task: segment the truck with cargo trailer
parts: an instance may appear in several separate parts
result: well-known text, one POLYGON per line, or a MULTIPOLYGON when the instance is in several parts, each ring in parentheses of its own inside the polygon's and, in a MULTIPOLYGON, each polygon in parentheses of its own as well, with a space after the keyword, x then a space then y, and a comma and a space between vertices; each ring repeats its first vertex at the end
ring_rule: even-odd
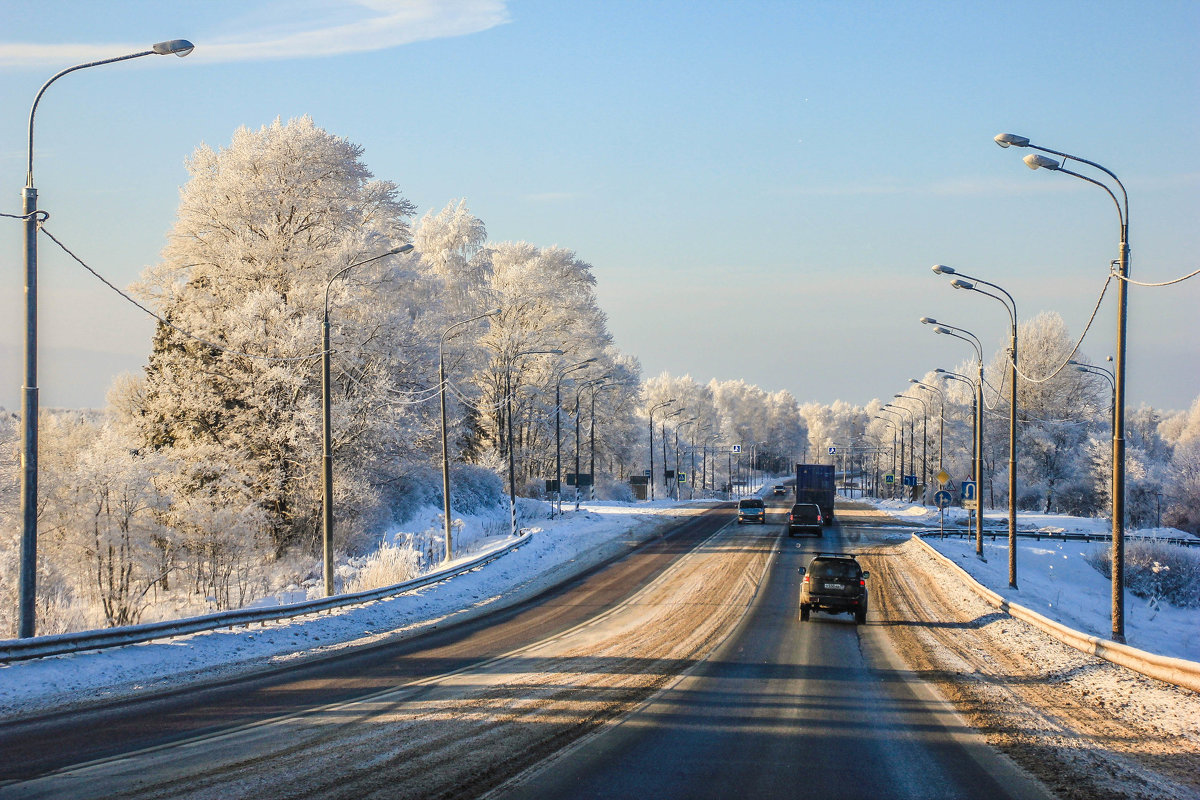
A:
POLYGON ((834 523, 834 503, 836 491, 835 486, 834 469, 833 465, 811 464, 796 464, 795 503, 814 503, 820 508, 823 521, 826 526, 834 523))

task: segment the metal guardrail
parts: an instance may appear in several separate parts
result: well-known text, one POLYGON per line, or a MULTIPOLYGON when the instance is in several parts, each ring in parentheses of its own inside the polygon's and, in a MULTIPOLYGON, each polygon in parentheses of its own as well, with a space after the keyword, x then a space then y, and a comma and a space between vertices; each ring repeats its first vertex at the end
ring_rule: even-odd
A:
MULTIPOLYGON (((1112 542, 1111 534, 1100 534, 1073 532, 1017 531, 1017 538, 1071 541, 1112 542)), ((1153 541, 1189 547, 1200 547, 1200 539, 1177 537, 1156 537, 1125 534, 1125 541, 1153 541)), ((957 528, 944 530, 922 528, 917 534, 922 537, 943 535, 953 537, 975 537, 975 532, 957 528)), ((984 529, 983 536, 994 540, 998 538, 1008 538, 1008 528, 984 529)))
POLYGON ((235 610, 175 620, 114 628, 0 641, 0 663, 95 650, 259 622, 282 620, 383 599, 445 580, 475 569, 500 557, 528 542, 534 534, 527 532, 507 546, 485 554, 448 570, 430 573, 408 581, 381 588, 264 608, 235 610))
POLYGON ((1007 600, 996 592, 984 586, 959 565, 925 542, 919 536, 914 538, 927 552, 958 575, 968 587, 989 604, 1015 618, 1028 622, 1059 641, 1085 653, 1090 654, 1156 679, 1195 691, 1200 693, 1200 663, 1144 651, 1134 647, 1083 633, 1044 616, 1021 605, 1007 600))

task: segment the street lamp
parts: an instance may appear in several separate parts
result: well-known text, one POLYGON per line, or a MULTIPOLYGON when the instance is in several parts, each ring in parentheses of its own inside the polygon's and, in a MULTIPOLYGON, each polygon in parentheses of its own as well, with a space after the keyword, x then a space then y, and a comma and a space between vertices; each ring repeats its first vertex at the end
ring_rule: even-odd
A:
POLYGON ((446 395, 446 379, 444 361, 444 344, 449 333, 456 328, 482 319, 500 314, 502 310, 498 308, 463 321, 452 324, 443 331, 439 340, 439 368, 440 408, 444 509, 445 561, 450 561, 453 551, 452 536, 450 486, 450 475, 448 449, 446 395))
POLYGON ((596 384, 592 386, 589 428, 589 447, 590 451, 589 462, 589 471, 593 479, 589 487, 589 500, 593 501, 596 499, 595 482, 595 404, 596 392, 608 389, 636 385, 625 382, 617 383, 600 383, 612 375, 608 375, 596 380, 596 384))
POLYGON ((1017 306, 1011 294, 997 284, 972 276, 966 275, 944 265, 933 265, 932 269, 936 274, 961 275, 950 282, 953 288, 981 293, 998 301, 1003 305, 1010 318, 1010 358, 1009 461, 1008 465, 1009 535, 1009 587, 1017 589, 1016 556, 1016 517, 1017 513, 1016 480, 1017 417, 1018 345, 1017 306), (989 286, 1004 294, 1004 298, 980 288, 977 284, 989 286))
POLYGON ((133 59, 153 54, 186 56, 195 48, 190 42, 180 39, 156 43, 147 50, 117 57, 79 64, 58 72, 42 85, 31 106, 28 123, 26 184, 22 190, 24 227, 25 295, 25 366, 22 390, 22 468, 21 491, 22 530, 18 584, 18 638, 27 638, 35 635, 36 621, 37 518, 38 476, 38 425, 39 403, 37 380, 37 234, 39 222, 45 218, 38 210, 33 174, 34 152, 34 122, 39 101, 50 85, 63 76, 82 69, 133 59))
POLYGON ((557 512, 561 515, 561 389, 562 380, 567 374, 584 368, 588 365, 597 361, 597 357, 593 357, 569 366, 560 372, 555 385, 555 431, 556 477, 555 481, 556 489, 555 505, 551 507, 552 517, 557 504, 557 512))
POLYGON ((945 397, 941 390, 937 387, 926 384, 911 377, 908 381, 916 386, 938 394, 940 402, 939 421, 939 470, 944 471, 944 407, 945 397))
MULTIPOLYGON (((893 430, 892 457, 892 468, 893 482, 891 486, 891 499, 895 500, 896 492, 894 479, 896 470, 896 435, 899 430, 901 446, 903 446, 903 440, 902 429, 898 427, 896 420, 891 417, 877 416, 873 419, 881 421, 891 426, 893 430)), ((900 472, 903 473, 902 462, 900 472)), ((883 408, 879 410, 883 413, 883 408)))
POLYGON ((324 294, 323 327, 321 360, 322 366, 322 441, 323 445, 322 476, 324 587, 326 596, 334 595, 333 548, 334 524, 333 499, 333 466, 331 420, 331 398, 330 357, 331 353, 329 311, 329 294, 332 283, 356 267, 392 255, 408 252, 413 249, 413 244, 405 244, 391 249, 383 253, 351 264, 338 271, 328 280, 324 294))
POLYGON ((561 356, 564 352, 560 349, 549 350, 529 350, 516 353, 507 360, 506 367, 505 401, 506 423, 506 435, 508 455, 508 463, 510 498, 510 534, 514 537, 517 533, 515 495, 515 462, 512 423, 512 396, 511 373, 513 364, 517 358, 529 355, 548 354, 561 356))
POLYGON ((922 457, 923 461, 922 478, 922 485, 928 487, 928 428, 929 406, 922 398, 903 394, 895 394, 893 398, 900 399, 908 399, 915 400, 921 404, 923 409, 923 440, 922 457))
MULTIPOLYGON (((909 472, 915 478, 915 412, 906 407, 891 403, 885 404, 881 410, 889 409, 902 412, 907 415, 907 420, 910 426, 909 468, 909 472)), ((903 457, 901 460, 901 470, 903 473, 903 457)))
MULTIPOLYGON (((1077 371, 1102 377, 1110 384, 1112 395, 1110 414, 1115 414, 1115 401, 1116 385, 1114 373, 1109 369, 1096 365, 1086 364, 1073 360, 1069 360, 1068 364, 1075 366, 1077 371)), ((1115 425, 1115 416, 1111 422, 1115 425)))
POLYGON ((594 399, 594 388, 596 384, 602 383, 612 375, 604 375, 577 385, 575 405, 575 511, 580 510, 580 494, 579 490, 580 470, 580 399, 582 391, 586 388, 593 387, 593 401, 594 399))
POLYGON ((650 471, 649 482, 649 500, 654 501, 654 484, 655 480, 654 463, 653 430, 653 414, 656 409, 663 408, 676 402, 676 398, 672 398, 661 402, 653 406, 649 409, 649 466, 650 471))
POLYGON ((978 401, 976 405, 975 432, 975 456, 974 463, 976 494, 976 552, 978 557, 983 558, 982 533, 983 524, 982 503, 983 451, 984 409, 985 405, 983 391, 984 378, 982 345, 974 334, 964 329, 944 323, 930 317, 922 317, 919 322, 933 326, 934 333, 951 336, 966 342, 972 346, 977 356, 978 373, 977 384, 978 401))
POLYGON ((979 477, 974 473, 976 458, 976 439, 978 419, 976 385, 973 381, 958 373, 939 368, 934 370, 944 379, 954 380, 965 384, 969 389, 971 397, 972 454, 971 459, 971 467, 973 479, 979 482, 979 477))
POLYGON ((1127 282, 1129 275, 1129 205, 1127 192, 1121 181, 1113 172, 1096 162, 1034 144, 1026 137, 1003 133, 993 138, 1000 147, 1026 147, 1063 158, 1062 162, 1032 152, 1022 160, 1033 170, 1041 168, 1075 177, 1102 188, 1113 201, 1118 214, 1120 230, 1118 269, 1118 310, 1114 372, 1112 511, 1112 631, 1114 641, 1124 642, 1123 596, 1124 556, 1125 470, 1124 408, 1125 404, 1125 360, 1127 317, 1127 282), (1106 174, 1115 181, 1121 192, 1121 201, 1105 183, 1065 168, 1068 159, 1086 164, 1106 174))

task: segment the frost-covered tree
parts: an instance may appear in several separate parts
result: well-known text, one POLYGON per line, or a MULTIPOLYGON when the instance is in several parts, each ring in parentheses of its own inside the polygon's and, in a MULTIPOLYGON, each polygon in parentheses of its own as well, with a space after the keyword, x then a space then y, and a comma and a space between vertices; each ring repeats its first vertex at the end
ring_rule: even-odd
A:
POLYGON ((239 129, 226 149, 199 148, 187 163, 191 178, 182 191, 179 212, 160 263, 147 269, 137 289, 171 325, 159 324, 135 418, 143 442, 151 448, 169 448, 188 476, 180 489, 238 506, 243 493, 253 497, 263 512, 269 540, 280 550, 295 542, 314 543, 319 526, 320 406, 318 361, 322 311, 328 286, 333 331, 335 462, 338 466, 339 514, 348 523, 378 508, 379 483, 369 470, 397 459, 407 427, 396 403, 429 384, 430 347, 413 322, 426 310, 419 302, 421 275, 397 257, 360 265, 342 280, 329 282, 339 271, 409 240, 411 205, 391 182, 372 180, 357 145, 327 133, 304 117, 257 130, 239 129), (235 466, 247 485, 210 489, 213 459, 235 466))

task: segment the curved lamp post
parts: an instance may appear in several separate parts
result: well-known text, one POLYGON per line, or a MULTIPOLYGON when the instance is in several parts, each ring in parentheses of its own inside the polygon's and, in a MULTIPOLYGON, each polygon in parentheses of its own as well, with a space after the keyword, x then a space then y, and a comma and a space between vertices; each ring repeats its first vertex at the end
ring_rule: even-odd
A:
POLYGON ((322 441, 323 445, 322 472, 323 547, 324 569, 324 587, 326 596, 334 595, 333 548, 334 524, 333 497, 333 466, 331 420, 331 398, 330 359, 331 353, 329 311, 329 292, 333 283, 354 268, 392 255, 408 252, 413 249, 412 243, 391 248, 386 252, 351 264, 341 269, 328 280, 324 293, 323 330, 321 359, 322 367, 322 441))
POLYGON ((446 379, 444 361, 444 345, 447 337, 453 329, 502 313, 498 308, 463 321, 452 324, 443 331, 439 340, 439 361, 440 413, 442 449, 442 475, 443 479, 445 556, 443 561, 449 561, 452 557, 453 552, 450 489, 450 475, 448 449, 446 396, 446 379))
POLYGON ((976 487, 976 552, 978 557, 983 558, 982 536, 983 520, 982 508, 983 446, 984 412, 983 382, 984 378, 982 345, 974 334, 964 329, 944 323, 940 323, 931 317, 921 317, 921 322, 932 326, 935 333, 963 340, 972 346, 976 354, 978 367, 977 388, 978 401, 976 405, 975 436, 975 462, 974 466, 976 487))
POLYGON ((38 425, 39 403, 37 381, 37 234, 39 216, 33 174, 34 152, 34 126, 36 111, 41 98, 50 85, 63 76, 82 69, 153 55, 175 54, 183 58, 195 48, 190 42, 180 39, 157 43, 147 50, 112 58, 89 62, 70 67, 55 74, 41 86, 32 104, 28 120, 26 184, 23 190, 25 285, 25 367, 22 391, 22 467, 21 490, 22 530, 18 584, 18 638, 27 638, 36 635, 36 575, 38 468, 38 425))
POLYGON ((665 407, 677 401, 676 397, 661 402, 651 407, 648 412, 649 418, 649 467, 650 471, 649 482, 649 500, 654 501, 654 484, 655 480, 654 463, 653 430, 653 414, 655 410, 665 407))
POLYGON ((945 398, 943 392, 938 388, 924 383, 914 378, 910 378, 909 382, 919 388, 922 388, 928 391, 937 393, 940 401, 939 412, 939 450, 938 454, 939 462, 939 470, 944 471, 944 409, 945 398))
POLYGON ((597 361, 597 357, 593 357, 564 368, 559 374, 555 384, 555 421, 556 489, 555 504, 551 506, 552 518, 557 505, 557 513, 561 515, 561 387, 562 380, 570 373, 584 368, 588 365, 597 361))
POLYGON ((578 385, 575 398, 575 473, 576 477, 575 486, 575 511, 580 510, 580 493, 579 488, 580 466, 580 452, 581 448, 580 437, 580 398, 583 390, 592 386, 594 399, 594 387, 609 379, 612 375, 605 375, 584 382, 578 385))
MULTIPOLYGON (((894 403, 889 403, 884 405, 883 409, 890 409, 901 412, 907 415, 906 419, 909 423, 910 428, 909 449, 909 473, 915 477, 915 412, 908 408, 894 403)), ((902 458, 901 468, 903 473, 903 460, 902 458)))
POLYGON ((978 418, 978 400, 975 383, 963 375, 940 368, 934 370, 944 379, 954 380, 965 384, 969 388, 971 399, 972 452, 971 459, 971 467, 973 479, 978 481, 980 477, 974 472, 976 461, 976 445, 978 418))
MULTIPOLYGON (((923 412, 923 438, 922 457, 923 461, 922 478, 922 483, 926 488, 928 484, 928 420, 930 409, 928 404, 924 399, 914 395, 900 394, 895 394, 894 399, 900 399, 915 400, 921 404, 923 412)), ((923 495, 923 502, 925 498, 923 495)))
POLYGON ((506 364, 505 405, 506 417, 509 483, 510 495, 510 534, 515 537, 517 533, 516 519, 517 515, 515 501, 515 465, 514 446, 512 426, 512 394, 511 375, 512 367, 517 358, 529 355, 547 354, 562 355, 563 351, 558 348, 548 350, 530 350, 518 352, 508 359, 506 364))
POLYGON ((1105 191, 1113 201, 1117 211, 1120 224, 1118 306, 1114 376, 1112 507, 1112 633, 1114 641, 1124 642, 1123 600, 1125 488, 1125 441, 1124 434, 1126 330, 1127 326, 1127 279, 1129 275, 1129 205, 1127 192, 1121 181, 1112 171, 1093 161, 1034 144, 1026 137, 1002 132, 993 139, 1001 147, 1026 147, 1060 157, 1062 162, 1033 152, 1022 159, 1030 169, 1045 169, 1074 177, 1097 186, 1105 191), (1065 168, 1069 160, 1088 165, 1111 177, 1121 192, 1120 200, 1105 183, 1065 168))
POLYGON ((982 279, 964 274, 944 265, 933 265, 932 270, 937 274, 957 276, 950 282, 954 288, 969 291, 974 291, 995 299, 1003 305, 1010 318, 1010 370, 1009 449, 1008 476, 1009 514, 1008 522, 1009 536, 1009 586, 1017 589, 1016 556, 1016 504, 1017 394, 1017 374, 1018 345, 1017 307, 1014 299, 1010 293, 998 285, 982 279), (1003 298, 998 295, 981 288, 977 284, 989 286, 1004 294, 1003 298))
MULTIPOLYGON (((896 420, 891 417, 875 416, 873 419, 884 422, 892 427, 893 436, 892 449, 892 466, 893 482, 891 488, 891 499, 895 499, 896 491, 894 479, 896 468, 896 437, 897 431, 899 431, 902 444, 902 429, 900 429, 896 420)), ((903 472, 902 467, 900 472, 903 472)))

